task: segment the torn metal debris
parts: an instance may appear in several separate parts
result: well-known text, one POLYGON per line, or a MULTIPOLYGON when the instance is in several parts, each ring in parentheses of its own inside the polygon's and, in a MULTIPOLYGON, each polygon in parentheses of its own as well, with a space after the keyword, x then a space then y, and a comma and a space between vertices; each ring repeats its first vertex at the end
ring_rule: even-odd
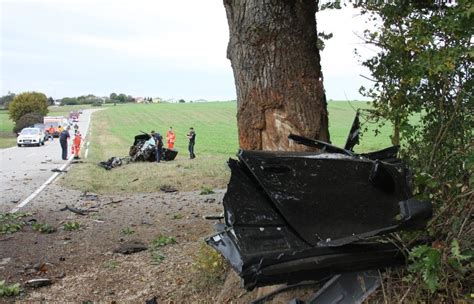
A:
MULTIPOLYGON (((129 150, 129 155, 132 161, 156 161, 156 154, 155 156, 156 146, 144 146, 145 144, 151 137, 148 133, 142 132, 144 133, 139 135, 135 136, 133 144, 129 150)), ((162 160, 169 161, 174 160, 179 152, 173 149, 168 149, 163 147, 162 160)))
POLYGON ((121 158, 117 157, 112 157, 107 160, 108 161, 103 161, 98 164, 101 168, 102 167, 107 170, 110 170, 117 167, 121 166, 123 162, 121 158))
POLYGON ((383 268, 405 264, 405 258, 397 246, 380 237, 394 231, 422 227, 432 215, 431 203, 419 201, 413 198, 409 181, 411 176, 409 170, 396 156, 398 148, 392 147, 368 154, 356 154, 350 150, 358 140, 358 120, 355 120, 345 148, 340 148, 321 141, 290 135, 290 139, 300 144, 320 148, 321 152, 239 151, 237 160, 230 159, 231 178, 223 201, 225 222, 224 229, 206 240, 208 244, 220 251, 242 278, 245 288, 250 290, 256 287, 283 283, 292 284, 307 280, 316 280, 341 273, 383 268))

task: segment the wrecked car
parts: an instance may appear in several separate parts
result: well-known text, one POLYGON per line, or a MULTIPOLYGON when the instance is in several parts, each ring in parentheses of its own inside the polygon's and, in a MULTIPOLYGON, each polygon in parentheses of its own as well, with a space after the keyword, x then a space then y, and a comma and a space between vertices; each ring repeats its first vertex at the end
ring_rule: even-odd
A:
MULTIPOLYGON (((131 161, 148 161, 152 162, 156 160, 155 146, 143 148, 144 144, 152 137, 148 133, 142 132, 143 133, 134 137, 134 141, 132 145, 129 150, 129 156, 131 157, 131 161)), ((163 146, 162 160, 170 161, 175 159, 179 151, 172 149, 168 149, 163 146)))
POLYGON ((225 225, 218 233, 206 239, 207 243, 221 253, 243 280, 244 287, 249 290, 262 286, 285 283, 292 284, 309 280, 318 281, 341 273, 385 268, 405 264, 405 257, 398 247, 383 236, 392 232, 423 227, 432 214, 431 203, 417 200, 413 197, 410 186, 410 172, 404 163, 396 157, 398 150, 396 146, 372 153, 356 154, 351 149, 358 143, 359 121, 356 117, 344 149, 324 142, 290 134, 289 138, 299 144, 317 148, 319 152, 252 151, 240 150, 237 156, 238 160, 230 159, 228 163, 231 171, 231 177, 223 200, 225 225))

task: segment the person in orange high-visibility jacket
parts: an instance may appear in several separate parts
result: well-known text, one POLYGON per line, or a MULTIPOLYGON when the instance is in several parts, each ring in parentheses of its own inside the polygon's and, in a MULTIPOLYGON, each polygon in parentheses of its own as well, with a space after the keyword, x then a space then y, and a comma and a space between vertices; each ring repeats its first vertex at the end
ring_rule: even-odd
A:
POLYGON ((172 127, 170 127, 170 128, 167 132, 166 137, 168 148, 169 150, 174 149, 174 145, 176 138, 176 137, 172 129, 172 127))
POLYGON ((76 130, 74 139, 73 140, 72 148, 72 152, 74 155, 74 159, 79 159, 80 146, 81 144, 82 139, 81 134, 79 131, 80 130, 76 130))

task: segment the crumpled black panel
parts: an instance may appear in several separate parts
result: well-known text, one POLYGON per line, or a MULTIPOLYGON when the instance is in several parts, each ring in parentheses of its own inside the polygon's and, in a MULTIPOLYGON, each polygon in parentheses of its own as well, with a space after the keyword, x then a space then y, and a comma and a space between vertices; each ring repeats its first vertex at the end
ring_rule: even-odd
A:
POLYGON ((408 197, 405 174, 399 172, 396 165, 388 164, 379 164, 377 170, 374 169, 375 162, 367 159, 346 156, 341 157, 336 154, 295 155, 294 153, 254 151, 241 151, 239 158, 245 163, 286 221, 304 240, 312 245, 338 245, 381 233, 395 230, 401 222, 399 201, 407 201, 408 197))

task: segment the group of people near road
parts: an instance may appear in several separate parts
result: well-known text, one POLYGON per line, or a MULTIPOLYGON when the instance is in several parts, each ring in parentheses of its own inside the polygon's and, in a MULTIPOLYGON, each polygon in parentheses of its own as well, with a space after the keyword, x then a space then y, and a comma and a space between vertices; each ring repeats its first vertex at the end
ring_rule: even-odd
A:
MULTIPOLYGON (((155 147, 155 153, 156 153, 155 157, 158 164, 162 160, 163 156, 163 138, 160 133, 153 130, 149 139, 144 144, 141 149, 144 150, 150 147, 155 147)), ((194 159, 196 157, 194 153, 194 149, 196 134, 193 127, 191 127, 186 135, 189 141, 188 150, 190 154, 190 159, 194 159)), ((172 150, 174 149, 174 145, 176 140, 176 136, 174 132, 172 127, 170 127, 166 135, 167 149, 172 150)))
MULTIPOLYGON (((141 149, 144 150, 151 146, 156 147, 155 151, 156 162, 160 162, 163 157, 163 138, 159 132, 151 131, 151 135, 149 140, 143 145, 141 149)), ((59 137, 62 153, 62 159, 67 161, 68 157, 68 141, 71 137, 69 132, 71 129, 70 125, 60 132, 59 137)), ((79 155, 81 143, 83 139, 78 127, 77 123, 74 127, 74 136, 72 144, 72 154, 74 155, 74 159, 79 159, 79 155)), ((186 135, 189 141, 188 146, 189 155, 190 159, 194 159, 196 157, 194 151, 195 141, 196 137, 196 133, 193 127, 191 127, 186 135)), ((174 132, 172 127, 170 127, 166 135, 167 147, 169 150, 173 150, 176 139, 176 136, 174 132)))
MULTIPOLYGON (((59 139, 61 147, 62 153, 62 159, 67 161, 68 157, 68 141, 71 137, 69 132, 71 128, 68 126, 60 132, 59 139)), ((77 123, 74 127, 74 137, 73 139, 71 151, 74 156, 74 159, 79 159, 79 155, 81 143, 83 139, 78 127, 77 123)))

